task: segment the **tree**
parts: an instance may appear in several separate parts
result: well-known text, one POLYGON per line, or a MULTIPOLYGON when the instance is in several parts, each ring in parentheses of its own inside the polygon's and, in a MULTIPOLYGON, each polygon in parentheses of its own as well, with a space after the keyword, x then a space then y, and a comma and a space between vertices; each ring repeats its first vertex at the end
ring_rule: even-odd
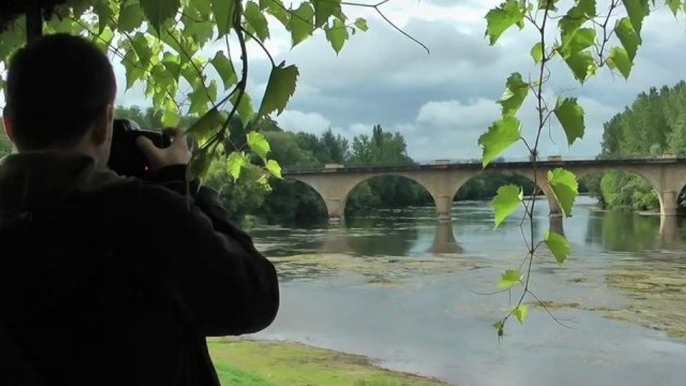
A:
MULTIPOLYGON (((153 105, 152 114, 141 117, 141 111, 124 111, 140 119, 147 128, 159 119, 163 126, 179 126, 183 116, 191 116, 196 123, 187 132, 201 144, 194 155, 190 170, 195 174, 204 174, 211 163, 208 159, 220 153, 219 144, 229 137, 229 128, 237 117, 242 122, 246 133, 258 129, 253 124, 274 113, 281 114, 295 90, 299 71, 295 65, 277 62, 267 53, 272 62, 271 74, 259 106, 253 107, 253 97, 246 92, 248 84, 248 68, 253 52, 247 41, 257 42, 256 49, 264 49, 275 23, 291 33, 292 47, 301 44, 315 33, 322 32, 338 54, 355 31, 367 31, 365 19, 350 19, 343 10, 351 6, 339 0, 306 0, 295 5, 285 5, 282 0, 70 0, 64 4, 52 5, 62 2, 45 0, 40 2, 0 2, 0 62, 6 69, 9 58, 26 42, 27 19, 20 15, 28 9, 35 9, 35 4, 50 4, 43 12, 30 12, 30 21, 44 14, 44 33, 65 32, 84 36, 115 56, 126 69, 126 90, 141 82, 153 105), (217 50, 215 42, 226 42, 217 50)), ((256 152, 261 165, 268 165, 268 154, 262 152, 263 144, 248 142, 250 150, 256 152)), ((227 148, 228 154, 234 151, 242 152, 243 148, 227 148)), ((240 157, 229 157, 230 162, 239 162, 240 157)), ((383 2, 372 6, 379 12, 383 2)), ((4 80, 0 74, 0 87, 4 87, 4 80)), ((265 172, 272 173, 275 169, 265 168, 265 172)))

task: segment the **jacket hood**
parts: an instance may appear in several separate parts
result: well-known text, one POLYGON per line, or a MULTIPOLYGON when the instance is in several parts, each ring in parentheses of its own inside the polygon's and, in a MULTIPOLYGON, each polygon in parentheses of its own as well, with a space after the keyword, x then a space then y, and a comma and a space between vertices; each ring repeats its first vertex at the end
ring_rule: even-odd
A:
POLYGON ((94 192, 129 180, 119 176, 110 170, 97 164, 94 159, 86 155, 76 153, 52 151, 22 153, 10 155, 0 160, 0 215, 48 205, 54 202, 58 202, 67 197, 77 193, 87 193, 94 192))

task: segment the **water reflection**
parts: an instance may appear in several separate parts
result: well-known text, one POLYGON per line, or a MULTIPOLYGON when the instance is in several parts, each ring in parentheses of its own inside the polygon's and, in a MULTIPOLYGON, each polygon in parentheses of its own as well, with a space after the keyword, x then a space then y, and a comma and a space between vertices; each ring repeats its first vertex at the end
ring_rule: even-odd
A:
POLYGON ((552 232, 559 234, 564 236, 564 221, 563 216, 549 216, 549 231, 552 232))
POLYGON ((457 243, 455 236, 452 222, 438 222, 436 225, 436 229, 433 242, 429 252, 436 254, 458 254, 463 252, 463 248, 457 243))

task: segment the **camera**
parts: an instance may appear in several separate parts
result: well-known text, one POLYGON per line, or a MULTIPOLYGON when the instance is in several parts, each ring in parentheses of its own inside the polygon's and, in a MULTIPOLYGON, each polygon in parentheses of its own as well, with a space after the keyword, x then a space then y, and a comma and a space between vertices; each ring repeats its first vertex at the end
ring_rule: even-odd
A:
POLYGON ((144 136, 151 140, 156 147, 165 148, 171 146, 172 138, 170 135, 159 132, 142 130, 138 124, 134 121, 129 119, 115 119, 113 126, 113 134, 110 158, 107 166, 116 173, 120 175, 138 178, 144 178, 152 172, 151 167, 144 153, 140 150, 136 144, 136 139, 140 136, 144 136))

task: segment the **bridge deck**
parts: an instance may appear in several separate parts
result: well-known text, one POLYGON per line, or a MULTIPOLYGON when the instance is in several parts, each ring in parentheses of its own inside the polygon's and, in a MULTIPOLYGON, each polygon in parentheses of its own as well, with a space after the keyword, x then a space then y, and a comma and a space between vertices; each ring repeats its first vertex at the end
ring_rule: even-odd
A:
MULTIPOLYGON (((365 173, 374 172, 381 173, 422 170, 428 171, 433 170, 469 170, 482 169, 482 163, 465 162, 467 163, 399 165, 361 166, 332 168, 318 167, 320 168, 285 169, 282 175, 300 175, 337 173, 341 174, 352 173, 365 173)), ((542 160, 537 163, 542 168, 549 169, 559 167, 586 166, 604 166, 609 167, 616 166, 639 165, 682 164, 686 164, 686 158, 648 158, 644 159, 618 159, 596 160, 542 160)), ((488 165, 486 170, 504 170, 516 168, 531 168, 531 162, 525 161, 519 162, 495 162, 488 165)))

